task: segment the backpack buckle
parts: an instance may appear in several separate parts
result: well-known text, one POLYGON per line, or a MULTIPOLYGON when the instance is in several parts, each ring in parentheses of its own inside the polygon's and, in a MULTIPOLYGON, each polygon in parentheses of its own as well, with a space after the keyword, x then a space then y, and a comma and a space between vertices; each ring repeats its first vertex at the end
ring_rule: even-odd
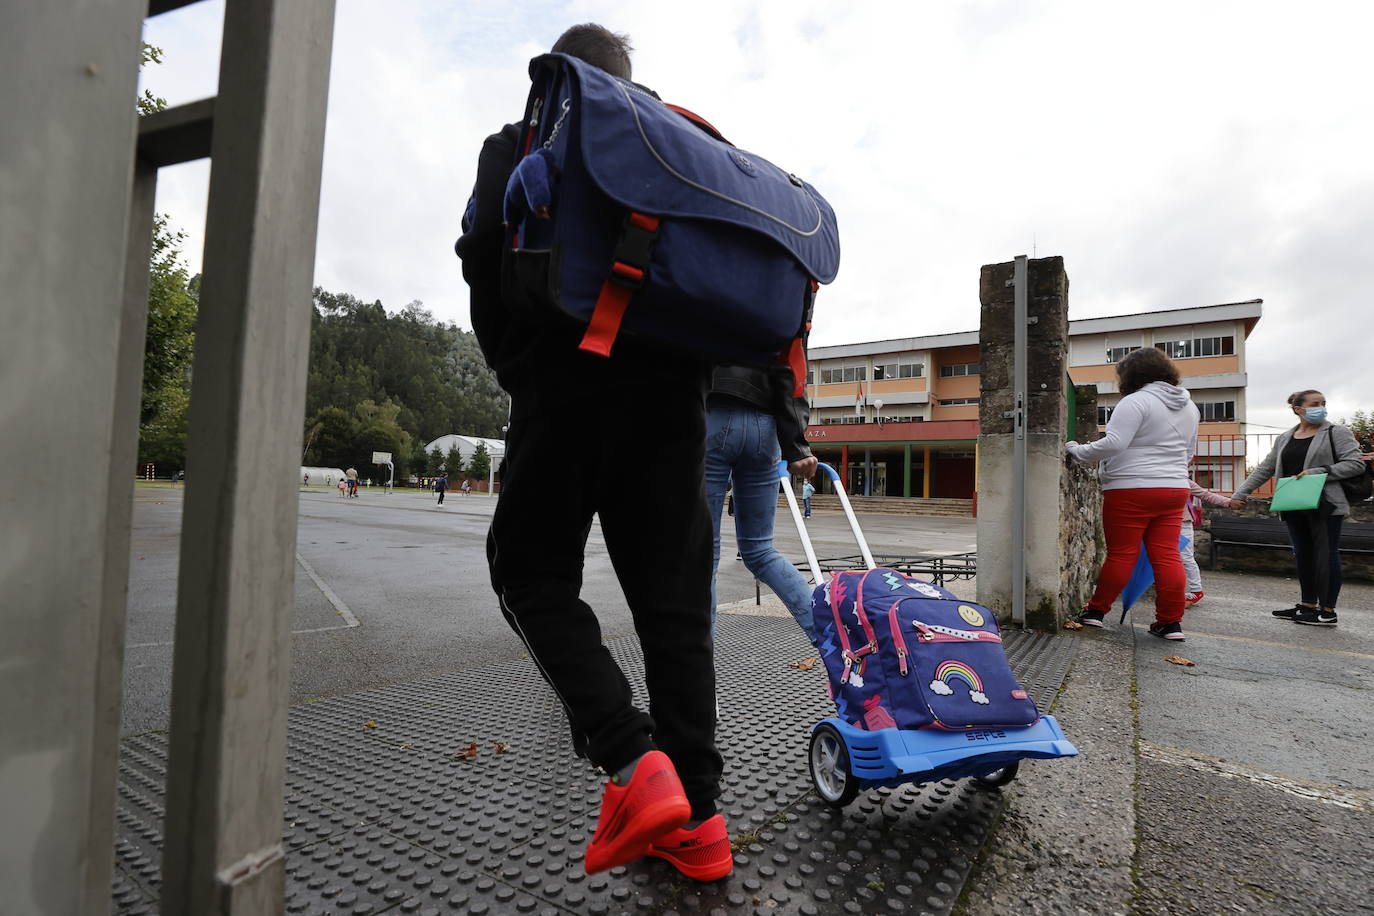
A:
POLYGON ((636 290, 642 287, 650 262, 653 246, 656 241, 661 218, 632 211, 627 214, 622 226, 621 234, 614 249, 610 280, 636 290))

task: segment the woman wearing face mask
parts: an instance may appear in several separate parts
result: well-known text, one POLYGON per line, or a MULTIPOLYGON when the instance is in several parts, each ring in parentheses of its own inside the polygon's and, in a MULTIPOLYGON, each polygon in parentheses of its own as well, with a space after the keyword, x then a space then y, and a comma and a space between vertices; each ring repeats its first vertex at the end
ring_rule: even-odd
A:
POLYGON ((1287 400, 1300 424, 1279 436, 1270 452, 1232 497, 1231 508, 1241 508, 1252 492, 1270 478, 1300 477, 1313 473, 1328 473, 1317 509, 1279 513, 1287 525, 1296 560, 1302 599, 1295 607, 1272 611, 1272 616, 1306 625, 1333 626, 1337 624, 1336 604, 1343 578, 1338 546, 1344 518, 1349 514, 1349 505, 1339 480, 1362 474, 1363 464, 1358 443, 1349 428, 1327 422, 1326 400, 1319 390, 1306 390, 1292 393, 1287 400))

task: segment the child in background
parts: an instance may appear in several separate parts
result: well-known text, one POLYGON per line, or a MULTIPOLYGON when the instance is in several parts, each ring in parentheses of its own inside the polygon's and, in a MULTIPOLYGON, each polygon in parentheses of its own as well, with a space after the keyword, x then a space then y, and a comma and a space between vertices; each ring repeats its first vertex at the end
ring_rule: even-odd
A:
POLYGON ((1228 506, 1230 501, 1227 497, 1209 492, 1190 479, 1190 499, 1184 510, 1181 536, 1188 539, 1188 543, 1180 551, 1186 577, 1185 599, 1189 607, 1196 605, 1204 596, 1199 568, 1194 555, 1195 537, 1195 526, 1200 526, 1203 519, 1202 504, 1218 507, 1228 506))

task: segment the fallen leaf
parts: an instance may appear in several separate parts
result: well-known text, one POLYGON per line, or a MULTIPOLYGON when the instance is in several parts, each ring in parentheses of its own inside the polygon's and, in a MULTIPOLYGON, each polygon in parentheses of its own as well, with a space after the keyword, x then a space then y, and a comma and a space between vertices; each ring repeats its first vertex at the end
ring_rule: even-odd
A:
POLYGON ((1187 659, 1177 656, 1168 656, 1163 658, 1163 660, 1172 664, 1188 667, 1194 667, 1195 663, 1187 659))
POLYGON ((459 751, 457 756, 463 757, 467 759, 475 759, 478 754, 478 743, 474 741, 468 744, 460 751, 459 751))
POLYGON ((407 743, 399 745, 402 748, 411 748, 413 744, 407 743))
POLYGON ((1062 627, 1067 630, 1080 630, 1084 628, 1083 624, 1073 620, 1066 620, 1062 627))
POLYGON ((373 729, 376 725, 375 721, 369 719, 363 726, 363 730, 373 729))
POLYGON ((814 667, 818 660, 815 656, 804 660, 790 663, 788 666, 802 671, 809 671, 814 667))
POLYGON ((510 750, 510 746, 507 742, 501 741, 492 741, 495 748, 495 752, 499 754, 508 752, 510 750))

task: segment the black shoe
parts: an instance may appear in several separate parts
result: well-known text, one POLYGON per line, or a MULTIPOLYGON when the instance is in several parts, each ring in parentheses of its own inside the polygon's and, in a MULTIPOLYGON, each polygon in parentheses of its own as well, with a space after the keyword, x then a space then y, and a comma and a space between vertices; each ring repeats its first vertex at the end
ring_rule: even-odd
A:
POLYGON ((1292 618, 1293 622, 1297 624, 1320 626, 1336 626, 1338 621, 1337 615, 1333 610, 1302 608, 1292 618))
POLYGON ((1293 620, 1298 613, 1308 609, 1301 605, 1295 605, 1294 607, 1272 611, 1271 615, 1276 618, 1289 620, 1293 620))
POLYGON ((1185 637, 1178 622, 1162 623, 1157 622, 1150 625, 1148 630, 1151 635, 1168 640, 1181 641, 1185 640, 1185 637))
POLYGON ((1104 628, 1104 612, 1084 609, 1077 618, 1078 622, 1087 627, 1104 628))

